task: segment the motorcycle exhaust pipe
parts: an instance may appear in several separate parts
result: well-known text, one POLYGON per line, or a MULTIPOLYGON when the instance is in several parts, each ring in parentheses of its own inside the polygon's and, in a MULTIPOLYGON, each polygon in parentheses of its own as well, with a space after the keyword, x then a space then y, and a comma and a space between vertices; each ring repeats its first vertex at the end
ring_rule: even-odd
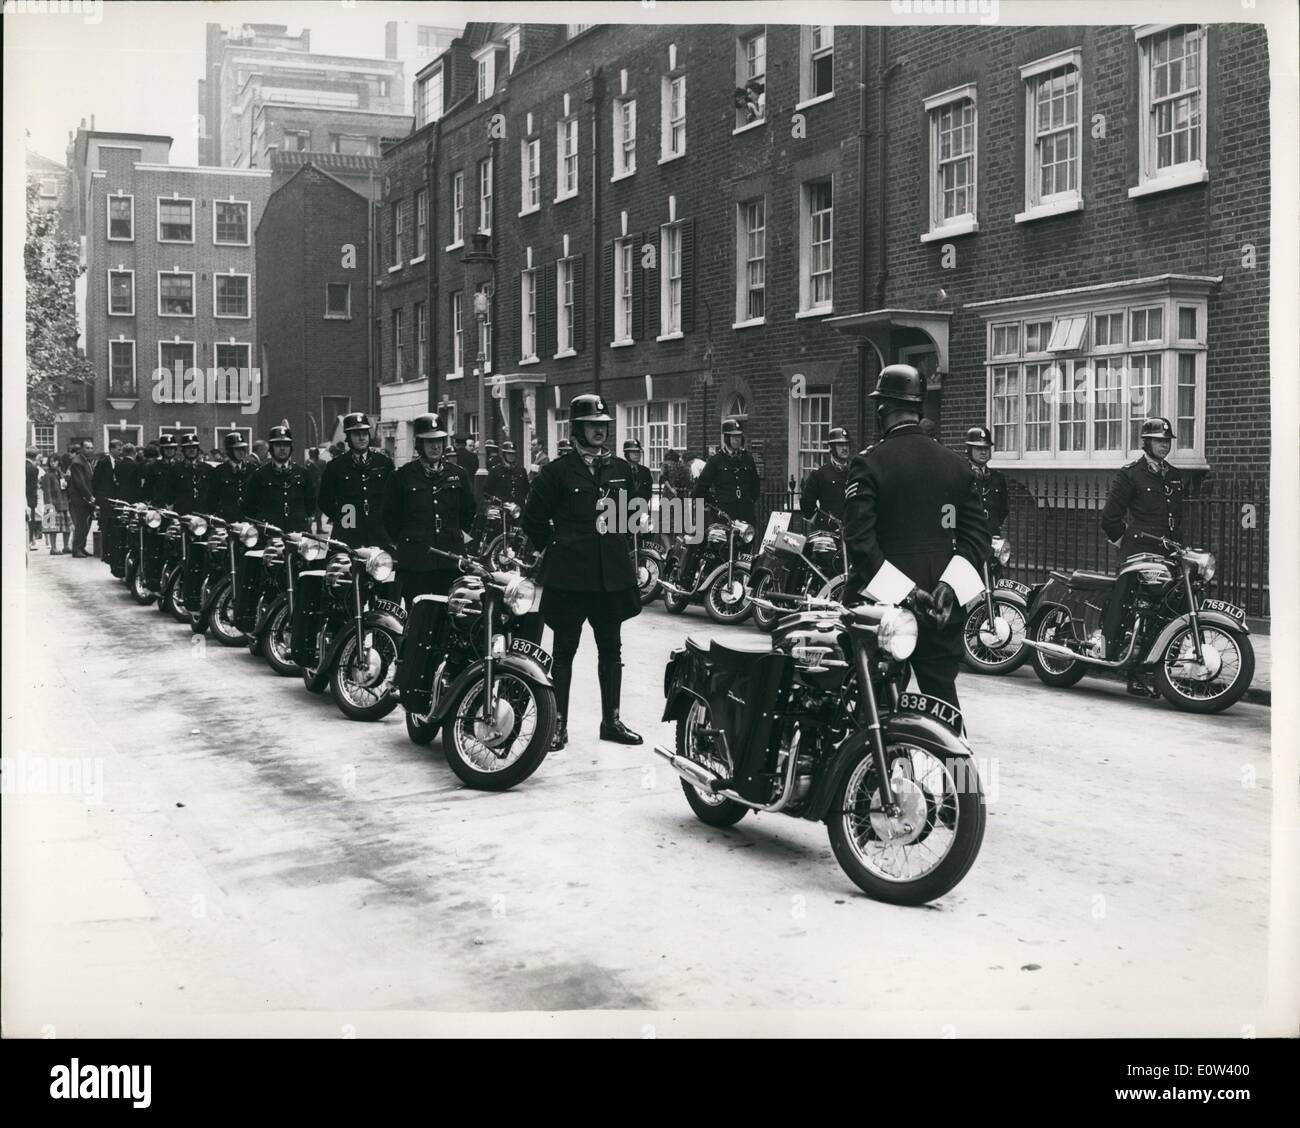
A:
POLYGON ((715 773, 659 745, 653 745, 654 753, 664 759, 679 776, 701 790, 713 792, 713 784, 721 778, 715 773))
POLYGON ((1077 661, 1096 667, 1115 669, 1125 666, 1131 657, 1133 650, 1133 643, 1131 642, 1127 652, 1118 660, 1112 661, 1085 655, 1057 643, 1043 642, 1025 639, 1024 644, 1049 657, 1072 661, 1077 661))
POLYGON ((693 593, 679 587, 670 581, 660 580, 659 583, 660 587, 669 591, 673 594, 681 596, 691 596, 693 593))

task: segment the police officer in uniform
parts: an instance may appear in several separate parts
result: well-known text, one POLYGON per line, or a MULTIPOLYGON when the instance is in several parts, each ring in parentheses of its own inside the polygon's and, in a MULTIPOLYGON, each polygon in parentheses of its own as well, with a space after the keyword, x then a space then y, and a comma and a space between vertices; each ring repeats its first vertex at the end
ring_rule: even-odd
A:
POLYGON ((745 448, 745 434, 741 421, 732 418, 723 421, 721 432, 722 448, 707 461, 695 485, 695 495, 704 497, 707 504, 723 511, 733 519, 754 522, 756 518, 756 503, 759 495, 760 481, 755 461, 745 448))
POLYGON ((619 529, 598 527, 601 499, 615 498, 619 514, 626 514, 633 473, 628 463, 612 455, 607 444, 613 421, 601 396, 586 393, 570 400, 569 417, 571 450, 540 469, 528 498, 521 525, 536 548, 545 551, 537 580, 543 585, 542 616, 554 633, 553 672, 558 718, 554 749, 566 747, 572 665, 579 644, 583 622, 589 622, 596 640, 602 711, 599 739, 623 744, 640 745, 643 739, 620 721, 621 671, 621 623, 640 613, 635 570, 619 529))
POLYGON ((827 514, 842 521, 844 512, 844 490, 847 480, 850 443, 848 432, 842 427, 832 427, 827 434, 830 451, 830 460, 815 469, 809 476, 800 498, 800 508, 805 520, 811 521, 810 528, 817 529, 831 526, 822 515, 827 514))
POLYGON ((156 506, 169 505, 171 473, 178 450, 178 444, 175 436, 169 434, 160 437, 156 445, 146 447, 146 464, 142 476, 142 483, 145 500, 156 506))
POLYGON ((385 542, 394 544, 398 584, 409 612, 416 596, 426 594, 445 595, 459 573, 455 562, 429 551, 434 548, 451 553, 464 553, 466 533, 472 526, 476 510, 471 478, 447 452, 447 434, 437 415, 429 413, 418 416, 414 422, 414 438, 417 457, 388 476, 380 514, 386 531, 385 542))
POLYGON ((485 461, 489 473, 497 467, 500 463, 500 459, 498 443, 494 440, 487 440, 484 445, 485 461))
POLYGON ((200 458, 201 448, 197 434, 193 431, 182 434, 179 443, 180 459, 173 464, 166 480, 168 505, 180 515, 206 511, 209 481, 213 468, 200 458))
POLYGON ((247 458, 248 444, 239 432, 231 431, 224 436, 223 445, 227 461, 215 468, 212 473, 208 484, 207 512, 227 522, 240 520, 244 516, 243 497, 244 488, 254 467, 247 458))
POLYGON ((371 448, 371 424, 365 412, 352 412, 343 416, 343 426, 348 446, 347 452, 331 460, 323 469, 317 506, 331 521, 331 536, 355 548, 387 542, 382 513, 388 481, 395 472, 393 463, 384 452, 371 448))
POLYGON ((993 448, 993 436, 988 426, 973 426, 966 431, 965 443, 976 486, 986 513, 990 536, 1000 535, 1008 513, 1007 486, 1005 476, 999 471, 988 467, 993 448))
POLYGON ((629 491, 630 496, 637 497, 650 502, 653 496, 653 475, 649 468, 642 464, 643 450, 640 441, 633 438, 625 440, 623 444, 623 460, 628 463, 631 469, 631 487, 629 491))
POLYGON ((882 440, 851 460, 845 492, 845 534, 850 564, 849 593, 864 593, 885 603, 911 602, 918 612, 920 631, 912 662, 920 691, 959 707, 955 683, 961 651, 960 615, 953 613, 984 591, 979 568, 991 549, 982 505, 968 461, 925 435, 919 424, 925 388, 923 376, 913 366, 898 364, 885 366, 872 393, 882 440))
POLYGON ((515 446, 511 440, 505 440, 500 444, 499 453, 494 466, 490 469, 484 491, 486 496, 494 497, 503 502, 513 502, 522 506, 526 501, 529 490, 528 472, 517 463, 515 446))
POLYGON ((308 530, 316 505, 306 468, 292 461, 293 441, 290 427, 286 423, 272 427, 268 433, 269 458, 252 472, 245 485, 243 507, 248 517, 274 525, 286 532, 303 532, 308 530))
MULTIPOLYGON (((1119 471, 1112 483, 1101 519, 1102 528, 1109 542, 1119 550, 1123 560, 1136 553, 1159 551, 1159 545, 1139 537, 1139 533, 1181 542, 1183 503, 1186 483, 1182 474, 1167 461, 1175 436, 1168 418, 1157 417, 1144 420, 1140 432, 1142 456, 1119 471)), ((1124 610, 1136 578, 1131 575, 1118 580, 1104 612, 1102 628, 1107 644, 1107 656, 1114 660, 1120 648, 1119 633, 1124 621, 1124 610)), ((1129 691, 1138 695, 1158 696, 1153 688, 1130 675, 1129 691)))

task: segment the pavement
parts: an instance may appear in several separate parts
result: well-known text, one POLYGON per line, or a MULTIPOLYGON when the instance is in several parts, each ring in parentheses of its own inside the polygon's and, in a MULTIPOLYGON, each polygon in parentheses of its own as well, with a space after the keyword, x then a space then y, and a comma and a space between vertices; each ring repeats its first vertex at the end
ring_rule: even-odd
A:
POLYGON ((134 602, 101 562, 29 554, 22 661, 6 663, 3 829, 3 1031, 6 1036, 187 1035, 355 1037, 442 1032, 573 1032, 595 1022, 602 1033, 635 1038, 714 1029, 740 1033, 1222 1035, 1288 1029, 1268 1000, 1272 787, 1269 709, 1243 702, 1217 717, 1190 716, 1093 678, 1070 690, 1049 690, 1026 668, 1007 678, 962 677, 959 690, 988 799, 989 825, 977 863, 956 890, 923 909, 891 907, 865 898, 837 867, 823 826, 779 816, 751 816, 727 831, 700 824, 649 743, 674 739, 661 716, 663 662, 685 633, 752 634, 753 627, 717 628, 694 609, 678 619, 652 607, 625 627, 624 719, 648 738, 641 749, 599 743, 594 644, 585 636, 575 672, 570 748, 550 755, 532 779, 504 795, 465 790, 433 746, 409 743, 400 709, 379 724, 358 724, 243 651, 192 638, 188 628, 134 602))

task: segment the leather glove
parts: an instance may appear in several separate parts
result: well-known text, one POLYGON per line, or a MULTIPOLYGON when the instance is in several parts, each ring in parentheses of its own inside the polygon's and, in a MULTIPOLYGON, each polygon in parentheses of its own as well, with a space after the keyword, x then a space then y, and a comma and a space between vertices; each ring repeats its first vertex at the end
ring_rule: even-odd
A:
POLYGON ((941 581, 936 586, 930 596, 932 606, 928 612, 929 617, 936 630, 942 630, 948 624, 956 604, 955 594, 952 588, 945 582, 941 581))

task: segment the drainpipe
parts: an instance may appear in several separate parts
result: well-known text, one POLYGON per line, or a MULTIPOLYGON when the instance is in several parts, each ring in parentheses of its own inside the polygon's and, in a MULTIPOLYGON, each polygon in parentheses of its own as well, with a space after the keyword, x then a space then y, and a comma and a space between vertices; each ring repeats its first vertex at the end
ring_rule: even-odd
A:
POLYGON ((375 369, 375 354, 374 325, 377 302, 375 266, 375 260, 377 249, 375 243, 375 177, 373 168, 369 171, 368 214, 368 270, 367 337, 368 409, 370 414, 377 415, 376 392, 378 375, 375 369))
POLYGON ((591 269, 585 282, 589 295, 589 320, 590 330, 588 338, 592 368, 593 391, 599 395, 601 388, 601 293, 603 280, 600 275, 602 261, 601 222, 601 186, 599 140, 600 134, 599 119, 603 86, 601 67, 597 66, 590 74, 584 90, 584 96, 591 106, 591 249, 591 269))
MULTIPOLYGON (((858 162, 858 214, 859 262, 857 296, 857 307, 860 312, 866 312, 868 277, 867 250, 868 231, 867 176, 868 112, 867 62, 868 58, 867 27, 862 26, 859 37, 859 93, 858 162)), ((866 444, 867 342, 864 335, 856 338, 856 361, 858 402, 856 434, 864 449, 866 444)))
POLYGON ((428 410, 436 413, 439 393, 436 359, 435 330, 439 309, 437 264, 440 260, 440 244, 438 239, 436 218, 438 214, 440 178, 437 173, 441 124, 441 118, 433 123, 429 138, 427 167, 429 203, 426 268, 427 272, 426 358, 428 381, 428 410))
POLYGON ((877 145, 877 214, 879 249, 879 258, 875 289, 875 308, 885 307, 888 275, 888 123, 887 80, 900 63, 888 64, 887 27, 878 28, 877 76, 876 85, 877 92, 878 126, 876 131, 877 145))

